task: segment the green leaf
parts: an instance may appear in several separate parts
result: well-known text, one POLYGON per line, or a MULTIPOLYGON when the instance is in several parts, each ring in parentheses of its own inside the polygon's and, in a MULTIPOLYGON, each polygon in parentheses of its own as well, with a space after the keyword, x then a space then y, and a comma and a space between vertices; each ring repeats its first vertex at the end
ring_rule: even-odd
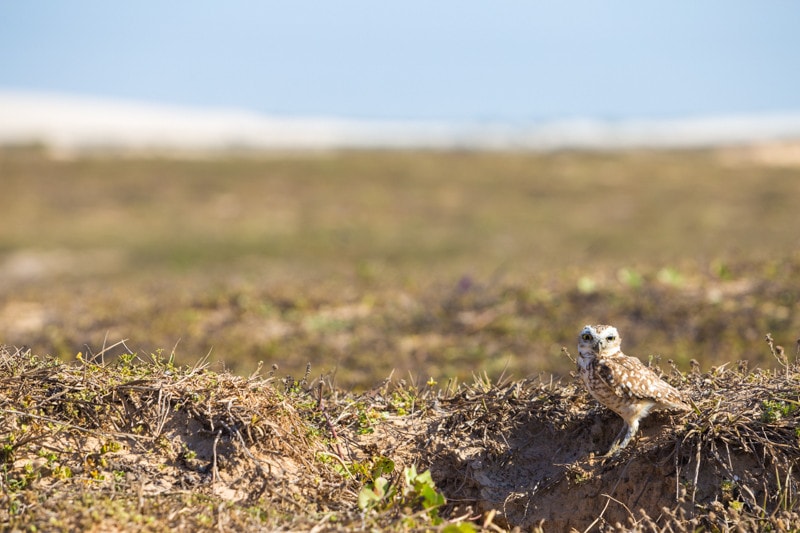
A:
POLYGON ((371 484, 366 484, 359 493, 357 501, 358 507, 362 510, 366 510, 373 507, 387 496, 387 488, 389 481, 385 478, 379 477, 371 484))
POLYGON ((436 490, 434 484, 426 484, 421 487, 420 493, 423 499, 423 506, 427 509, 436 508, 444 505, 446 502, 444 495, 436 490))
POLYGON ((441 529, 441 533, 477 533, 478 530, 475 527, 471 522, 461 522, 456 524, 449 524, 445 526, 441 529))
POLYGON ((380 457, 375 460, 372 470, 372 478, 375 479, 385 474, 389 474, 393 473, 395 469, 395 465, 394 461, 386 457, 380 457))
POLYGON ((371 507, 381 499, 369 486, 364 486, 359 493, 357 502, 358 506, 362 511, 366 510, 371 507))

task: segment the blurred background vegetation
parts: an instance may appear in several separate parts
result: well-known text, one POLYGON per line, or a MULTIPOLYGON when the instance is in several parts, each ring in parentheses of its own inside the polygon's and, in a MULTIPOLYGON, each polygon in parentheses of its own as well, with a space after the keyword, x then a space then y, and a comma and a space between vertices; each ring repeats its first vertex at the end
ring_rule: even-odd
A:
POLYGON ((390 376, 419 380, 469 379, 472 374, 519 377, 552 372, 564 376, 573 366, 559 351, 564 344, 573 351, 576 332, 586 323, 613 323, 620 328, 628 354, 674 360, 685 371, 694 358, 704 367, 745 359, 753 366, 775 364, 764 358, 763 335, 769 332, 794 356, 794 342, 800 335, 797 301, 800 294, 800 166, 767 164, 735 150, 516 153, 512 152, 357 151, 180 158, 50 157, 45 150, 16 148, 0 152, 0 342, 68 358, 97 352, 121 339, 136 352, 174 351, 179 362, 191 363, 204 356, 246 375, 261 362, 283 374, 302 375, 309 362, 314 375, 332 373, 340 386, 367 388, 390 376))

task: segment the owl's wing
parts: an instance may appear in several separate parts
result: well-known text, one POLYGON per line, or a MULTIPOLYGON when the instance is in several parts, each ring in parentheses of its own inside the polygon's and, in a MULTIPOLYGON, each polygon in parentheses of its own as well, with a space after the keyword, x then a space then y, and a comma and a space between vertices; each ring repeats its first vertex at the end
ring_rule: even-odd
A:
POLYGON ((595 361, 596 374, 604 383, 618 395, 623 391, 619 389, 619 377, 614 364, 609 364, 607 359, 595 361))
POLYGON ((623 355, 619 355, 607 359, 599 365, 598 370, 601 379, 620 396, 640 400, 652 400, 668 407, 683 408, 687 407, 679 391, 663 380, 653 371, 636 358, 623 355))

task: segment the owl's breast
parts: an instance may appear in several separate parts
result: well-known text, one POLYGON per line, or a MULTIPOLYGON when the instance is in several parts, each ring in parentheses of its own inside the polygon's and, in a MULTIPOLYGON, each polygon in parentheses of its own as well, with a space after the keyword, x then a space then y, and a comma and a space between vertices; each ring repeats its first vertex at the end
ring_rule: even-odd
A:
POLYGON ((601 404, 610 409, 626 419, 633 400, 629 394, 625 394, 624 388, 619 387, 608 373, 608 369, 596 360, 585 368, 582 368, 580 374, 583 381, 591 395, 601 404))

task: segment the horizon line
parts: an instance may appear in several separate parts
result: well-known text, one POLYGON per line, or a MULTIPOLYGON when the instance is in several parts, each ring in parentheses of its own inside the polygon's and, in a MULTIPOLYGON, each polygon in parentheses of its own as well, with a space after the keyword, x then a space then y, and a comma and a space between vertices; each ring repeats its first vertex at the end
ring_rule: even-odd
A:
POLYGON ((243 109, 177 105, 49 92, 0 89, 0 145, 42 144, 56 149, 80 151, 102 150, 119 151, 158 150, 200 151, 337 149, 341 148, 533 150, 655 148, 697 148, 800 140, 800 111, 696 115, 670 118, 631 117, 614 119, 574 116, 552 119, 490 120, 372 119, 325 116, 276 116, 243 109))

